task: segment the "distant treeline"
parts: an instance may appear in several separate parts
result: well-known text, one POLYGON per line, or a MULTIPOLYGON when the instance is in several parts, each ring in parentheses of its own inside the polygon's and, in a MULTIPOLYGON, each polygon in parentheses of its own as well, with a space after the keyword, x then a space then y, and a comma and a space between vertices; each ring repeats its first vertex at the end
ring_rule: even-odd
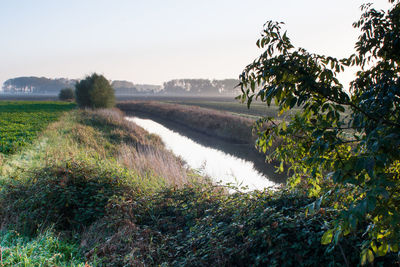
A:
POLYGON ((58 94, 61 89, 68 87, 73 87, 78 80, 62 78, 52 79, 42 77, 19 77, 15 78, 9 79, 5 81, 2 88, 4 92, 9 93, 25 93, 46 94, 58 94))
POLYGON ((238 88, 234 88, 239 84, 239 80, 233 79, 216 80, 202 79, 176 79, 164 83, 162 93, 166 94, 175 95, 194 95, 198 96, 205 95, 236 95, 239 93, 238 88))
MULTIPOLYGON (((160 85, 142 84, 135 84, 129 81, 119 80, 112 81, 111 84, 115 91, 116 95, 173 95, 202 96, 206 95, 219 96, 225 96, 237 95, 239 89, 234 87, 240 82, 235 79, 214 80, 204 79, 175 79, 164 83, 161 87, 160 85)), ((54 95, 58 94, 61 89, 70 87, 73 88, 78 80, 62 78, 53 79, 42 77, 18 77, 7 80, 2 87, 4 93, 9 93, 13 94, 17 93, 30 94, 47 94, 54 95)))

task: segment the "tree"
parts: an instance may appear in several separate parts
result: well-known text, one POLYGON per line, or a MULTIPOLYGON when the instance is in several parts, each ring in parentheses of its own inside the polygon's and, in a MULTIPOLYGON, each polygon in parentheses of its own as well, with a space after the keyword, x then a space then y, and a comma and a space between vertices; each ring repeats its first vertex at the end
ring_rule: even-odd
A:
POLYGON ((63 88, 65 89, 61 89, 59 93, 59 96, 58 96, 60 100, 65 101, 72 101, 74 98, 74 90, 71 88, 63 88))
POLYGON ((115 106, 115 94, 114 90, 107 79, 103 75, 99 75, 95 73, 90 76, 88 76, 84 79, 76 83, 75 88, 76 101, 79 107, 102 108, 109 108, 115 106))
POLYGON ((341 212, 329 231, 325 233, 322 239, 323 244, 337 244, 342 237, 355 230, 363 228, 367 239, 362 247, 361 260, 363 264, 389 252, 398 252, 400 243, 400 66, 400 1, 389 0, 393 5, 389 11, 375 10, 370 4, 362 6, 363 13, 359 21, 352 25, 361 29, 361 34, 355 46, 356 53, 347 58, 341 59, 311 53, 301 48, 296 49, 282 30, 282 23, 267 22, 261 37, 257 42, 257 46, 266 50, 261 56, 246 67, 240 76, 241 98, 250 107, 253 99, 259 99, 269 106, 274 99, 282 114, 296 107, 299 111, 293 116, 280 121, 270 117, 260 119, 257 123, 259 136, 256 145, 265 152, 272 147, 274 141, 278 139, 281 144, 266 157, 281 161, 280 172, 286 162, 290 174, 289 185, 294 187, 300 183, 308 183, 310 195, 320 197, 309 209, 318 209, 321 202, 329 198, 341 212), (357 66, 361 69, 347 91, 335 76, 350 66, 357 66))

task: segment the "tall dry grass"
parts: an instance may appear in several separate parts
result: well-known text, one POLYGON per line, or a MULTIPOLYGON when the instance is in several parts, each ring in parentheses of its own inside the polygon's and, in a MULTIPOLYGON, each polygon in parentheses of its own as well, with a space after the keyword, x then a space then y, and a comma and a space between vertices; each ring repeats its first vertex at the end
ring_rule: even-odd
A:
POLYGON ((119 147, 117 161, 126 167, 134 170, 139 173, 141 177, 153 176, 160 177, 160 179, 164 179, 169 185, 180 187, 191 182, 193 178, 193 172, 186 168, 183 161, 164 149, 156 149, 151 146, 144 147, 137 149, 133 148, 130 146, 124 144, 119 147))

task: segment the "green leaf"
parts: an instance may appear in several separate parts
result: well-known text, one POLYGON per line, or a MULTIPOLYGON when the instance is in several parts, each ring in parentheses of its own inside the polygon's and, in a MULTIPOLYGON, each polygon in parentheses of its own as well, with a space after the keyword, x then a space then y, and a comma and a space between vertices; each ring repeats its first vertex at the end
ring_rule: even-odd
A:
POLYGON ((332 240, 333 236, 334 229, 330 229, 326 231, 323 235, 321 239, 321 244, 324 245, 330 244, 332 240))
POLYGON ((374 253, 377 253, 378 249, 375 243, 376 242, 371 242, 371 244, 370 245, 374 253))
POLYGON ((390 246, 390 251, 395 253, 399 251, 399 247, 398 244, 393 244, 391 245, 390 246))
POLYGON ((369 263, 372 263, 374 260, 374 256, 373 252, 369 249, 368 248, 367 255, 367 259, 369 263))
POLYGON ((287 127, 285 121, 283 121, 281 122, 282 128, 281 126, 282 130, 286 131, 287 127))
POLYGON ((284 164, 283 166, 284 162, 282 161, 281 160, 279 168, 279 172, 283 172, 284 170, 284 164))
POLYGON ((361 265, 364 266, 365 265, 367 261, 367 257, 366 253, 367 252, 361 254, 361 265))
POLYGON ((383 244, 380 246, 379 247, 377 251, 377 255, 381 257, 381 256, 385 256, 387 254, 389 246, 388 245, 386 241, 383 241, 383 244))

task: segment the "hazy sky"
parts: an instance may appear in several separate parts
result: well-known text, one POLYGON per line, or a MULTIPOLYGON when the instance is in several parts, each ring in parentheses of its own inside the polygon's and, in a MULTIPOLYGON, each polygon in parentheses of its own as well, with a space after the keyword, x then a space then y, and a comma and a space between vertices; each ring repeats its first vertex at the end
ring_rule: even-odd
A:
MULTIPOLYGON (((351 55, 358 32, 350 25, 360 17, 360 5, 367 1, 355 0, 289 0, 281 1, 273 0, 101 0, 0 0, 0 85, 8 78, 20 76, 34 76, 80 78, 93 72, 101 73, 111 80, 123 79, 139 83, 161 84, 165 81, 176 78, 237 78, 243 69, 248 64, 262 52, 255 45, 265 22, 269 20, 284 21, 287 25, 288 35, 296 46, 304 47, 310 51, 340 57, 351 55)), ((388 8, 387 0, 368 0, 380 8, 388 8)))

